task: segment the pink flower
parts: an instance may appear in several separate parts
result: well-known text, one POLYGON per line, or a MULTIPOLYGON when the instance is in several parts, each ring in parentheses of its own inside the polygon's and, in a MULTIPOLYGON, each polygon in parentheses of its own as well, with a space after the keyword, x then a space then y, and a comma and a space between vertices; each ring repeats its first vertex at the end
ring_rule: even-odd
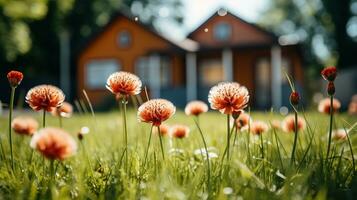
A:
POLYGON ((174 105, 169 101, 164 99, 155 99, 147 101, 138 108, 138 117, 140 121, 148 123, 152 123, 155 126, 160 126, 162 122, 168 119, 175 113, 176 109, 174 105))
MULTIPOLYGON (((326 98, 324 99, 319 102, 318 109, 319 112, 327 114, 330 114, 330 111, 331 103, 329 98, 326 98)), ((334 98, 333 101, 333 112, 337 112, 340 109, 341 105, 340 101, 339 100, 334 98)))
POLYGON ((192 115, 197 116, 208 111, 208 107, 207 104, 201 101, 192 101, 188 103, 185 108, 185 114, 188 115, 192 115))
POLYGON ((249 99, 249 97, 248 90, 244 87, 235 82, 223 82, 211 88, 209 92, 208 100, 210 103, 212 109, 217 110, 224 114, 231 114, 243 111, 243 109, 247 106, 249 99))
POLYGON ((254 121, 251 125, 251 132, 254 134, 259 135, 263 133, 268 131, 269 130, 269 126, 264 122, 260 121, 254 121))
POLYGON ((75 140, 66 132, 64 130, 56 128, 45 128, 38 131, 40 132, 36 134, 32 137, 31 144, 30 142, 31 147, 35 149, 45 156, 46 158, 54 160, 55 159, 59 160, 63 160, 75 154, 77 147, 75 140))
MULTIPOLYGON (((282 130, 285 132, 294 132, 295 130, 295 116, 293 115, 288 115, 282 122, 282 130)), ((298 116, 297 125, 298 131, 301 131, 305 129, 306 127, 306 123, 304 119, 298 116)))

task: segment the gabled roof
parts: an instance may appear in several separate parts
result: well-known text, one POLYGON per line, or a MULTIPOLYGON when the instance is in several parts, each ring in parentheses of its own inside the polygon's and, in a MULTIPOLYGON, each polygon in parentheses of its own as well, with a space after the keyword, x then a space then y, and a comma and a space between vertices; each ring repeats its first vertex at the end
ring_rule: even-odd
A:
MULTIPOLYGON (((232 16, 241 22, 248 25, 252 27, 258 31, 271 38, 274 43, 277 43, 278 41, 278 36, 277 36, 273 33, 268 31, 257 25, 249 22, 241 18, 234 14, 233 14, 227 10, 227 13, 223 16, 228 15, 232 16)), ((206 26, 206 24, 210 22, 213 18, 217 17, 221 17, 220 16, 217 11, 216 11, 206 20, 195 29, 187 35, 187 38, 191 38, 192 39, 193 34, 202 28, 206 26)))
POLYGON ((150 32, 163 40, 167 42, 171 45, 173 49, 180 51, 191 51, 190 49, 186 49, 186 47, 181 45, 177 45, 180 43, 175 41, 174 41, 164 36, 158 32, 156 30, 153 26, 144 23, 139 20, 135 20, 136 16, 132 15, 132 13, 126 10, 121 10, 117 12, 110 18, 109 22, 98 31, 89 37, 89 38, 82 49, 81 47, 81 53, 90 46, 93 41, 94 41, 104 32, 114 23, 121 17, 123 17, 132 22, 141 26, 146 30, 150 32))

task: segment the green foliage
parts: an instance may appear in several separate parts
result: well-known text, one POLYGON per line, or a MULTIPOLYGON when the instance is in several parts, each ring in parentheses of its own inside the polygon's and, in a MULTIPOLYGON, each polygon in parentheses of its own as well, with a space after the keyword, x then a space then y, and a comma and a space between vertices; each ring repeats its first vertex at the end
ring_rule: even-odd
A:
MULTIPOLYGON (((356 13, 352 13, 352 4, 357 2, 354 0, 344 0, 340 1, 324 0, 303 0, 299 1, 279 0, 269 1, 268 7, 263 14, 260 22, 280 34, 291 34, 303 41, 303 54, 310 65, 320 66, 323 65, 337 65, 342 68, 352 67, 357 64, 352 54, 357 50, 357 39, 347 34, 348 24, 351 19, 356 16, 356 13)), ((319 70, 314 69, 315 73, 319 70)))
MULTIPOLYGON (((308 128, 299 134, 295 163, 290 166, 290 152, 293 141, 293 133, 285 133, 279 130, 271 130, 263 134, 263 143, 253 135, 248 138, 248 132, 239 132, 236 143, 232 148, 230 165, 221 165, 221 157, 225 147, 226 118, 216 112, 210 112, 200 116, 200 126, 206 139, 209 151, 217 154, 218 158, 211 157, 211 180, 210 191, 207 190, 206 179, 207 179, 205 155, 194 151, 203 148, 202 140, 193 120, 179 111, 167 124, 183 123, 191 127, 190 137, 183 139, 174 139, 170 148, 170 138, 164 136, 164 144, 166 159, 162 160, 158 135, 154 133, 146 167, 143 167, 144 157, 150 125, 137 122, 136 112, 131 109, 128 113, 129 165, 128 173, 124 168, 125 159, 121 112, 103 113, 96 114, 95 119, 90 114, 74 116, 63 121, 64 128, 75 136, 82 126, 88 126, 91 131, 82 142, 78 141, 78 151, 75 156, 67 160, 55 162, 56 172, 54 186, 50 187, 50 162, 46 159, 43 166, 43 156, 29 147, 29 137, 14 135, 15 171, 12 175, 9 164, 9 148, 6 142, 6 126, 1 126, 0 133, 5 152, 0 154, 0 199, 154 199, 328 199, 345 199, 356 196, 357 186, 356 169, 352 160, 357 147, 356 129, 350 132, 351 148, 348 141, 334 142, 330 160, 325 162, 328 122, 328 116, 317 113, 305 113, 308 128), (249 141, 249 152, 247 148, 249 141)), ((350 117, 343 114, 336 114, 336 127, 348 127, 357 121, 357 117, 350 117)), ((280 115, 265 113, 252 113, 253 120, 263 120, 268 122, 274 119, 283 119, 280 115)), ((58 126, 58 119, 49 116, 47 122, 48 126, 58 126)), ((0 123, 6 124, 7 118, 1 118, 0 123)), ((35 115, 39 121, 41 116, 35 115)))

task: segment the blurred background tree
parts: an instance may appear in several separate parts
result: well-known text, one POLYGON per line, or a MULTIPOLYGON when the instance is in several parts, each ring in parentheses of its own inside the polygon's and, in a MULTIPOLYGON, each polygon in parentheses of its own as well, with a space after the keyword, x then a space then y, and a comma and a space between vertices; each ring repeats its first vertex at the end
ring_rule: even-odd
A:
MULTIPOLYGON (((69 38, 70 52, 70 66, 72 66, 72 75, 75 75, 75 59, 81 48, 91 35, 99 31, 119 9, 129 10, 143 22, 158 26, 161 20, 170 20, 174 23, 181 23, 183 19, 181 9, 181 0, 74 0, 0 0, 0 67, 0 73, 5 74, 11 68, 19 68, 26 73, 26 79, 24 79, 24 85, 31 80, 32 85, 40 82, 51 80, 53 84, 59 84, 60 48, 62 36, 69 38), (168 15, 163 19, 157 15, 157 10, 165 8, 168 15)), ((3 76, 0 81, 1 85, 6 85, 6 77, 3 76)), ((1 95, 1 99, 7 99, 6 95, 1 95)))
POLYGON ((314 74, 318 73, 320 68, 324 65, 337 65, 341 68, 353 67, 357 65, 357 61, 354 57, 355 52, 357 52, 357 0, 271 0, 267 9, 262 15, 260 22, 265 26, 269 27, 280 35, 286 35, 287 38, 301 42, 303 46, 303 52, 308 65, 313 66, 309 71, 314 74))

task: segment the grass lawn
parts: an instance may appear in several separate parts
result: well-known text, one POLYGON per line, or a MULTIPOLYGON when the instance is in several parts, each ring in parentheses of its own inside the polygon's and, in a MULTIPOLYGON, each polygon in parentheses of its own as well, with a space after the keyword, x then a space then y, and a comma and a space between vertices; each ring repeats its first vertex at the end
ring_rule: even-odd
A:
MULTIPOLYGON (((226 143, 227 129, 226 116, 213 111, 200 116, 199 122, 210 153, 210 177, 208 173, 206 156, 196 150, 204 147, 198 130, 192 118, 179 111, 165 123, 171 125, 179 123, 189 126, 191 131, 189 137, 182 139, 173 139, 164 136, 165 161, 162 157, 158 134, 153 133, 147 164, 143 166, 151 125, 138 122, 136 112, 128 110, 128 167, 125 163, 125 147, 123 139, 123 124, 120 112, 98 113, 93 118, 90 114, 84 115, 75 114, 71 119, 63 119, 63 128, 75 136, 82 126, 90 127, 90 132, 80 143, 78 139, 78 153, 67 160, 54 162, 56 174, 53 181, 50 177, 50 161, 42 157, 37 151, 33 152, 29 145, 30 137, 14 134, 15 172, 11 173, 9 162, 10 158, 7 134, 7 117, 1 117, 1 140, 5 153, 0 156, 0 199, 48 199, 52 197, 56 199, 197 199, 324 199, 352 199, 357 197, 357 175, 352 152, 357 154, 357 145, 356 128, 349 133, 352 149, 347 140, 333 143, 330 160, 325 161, 329 116, 314 112, 300 113, 300 116, 306 115, 307 128, 299 134, 295 163, 290 164, 290 156, 294 137, 294 133, 285 133, 279 130, 271 129, 260 137, 246 132, 238 132, 236 143, 231 145, 231 157, 229 162, 222 158, 226 143)), ((339 128, 348 128, 357 121, 357 117, 353 117, 343 114, 336 114, 335 126, 339 128)), ((262 120, 269 123, 273 119, 284 119, 280 114, 253 112, 252 116, 253 120, 262 120)), ((58 119, 48 115, 46 126, 59 126, 58 119)), ((42 123, 41 113, 35 113, 34 116, 42 123)))

